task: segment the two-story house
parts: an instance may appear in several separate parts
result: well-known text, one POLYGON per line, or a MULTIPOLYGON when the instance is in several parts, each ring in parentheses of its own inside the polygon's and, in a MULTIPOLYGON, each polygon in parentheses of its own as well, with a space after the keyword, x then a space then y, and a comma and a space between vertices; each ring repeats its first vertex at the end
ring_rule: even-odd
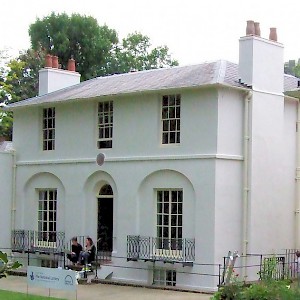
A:
MULTIPOLYGON (((49 57, 46 67, 40 71, 40 96, 8 105, 14 116, 13 149, 10 169, 7 165, 12 187, 7 192, 7 200, 11 199, 7 214, 7 223, 12 225, 12 243, 25 236, 29 246, 46 249, 61 248, 73 235, 91 236, 97 243, 98 250, 111 251, 110 271, 113 279, 141 283, 174 285, 184 287, 214 289, 217 284, 217 277, 196 275, 199 273, 217 274, 217 266, 200 264, 219 264, 230 249, 243 253, 271 252, 277 249, 299 247, 299 179, 295 180, 299 156, 296 145, 299 141, 297 129, 299 104, 297 96, 298 78, 283 74, 283 47, 273 35, 268 40, 250 31, 240 39, 239 65, 223 60, 195 65, 137 72, 97 78, 79 83, 80 76, 71 65, 70 70, 58 70, 49 57)), ((7 239, 3 243, 9 244, 11 240, 7 239)))

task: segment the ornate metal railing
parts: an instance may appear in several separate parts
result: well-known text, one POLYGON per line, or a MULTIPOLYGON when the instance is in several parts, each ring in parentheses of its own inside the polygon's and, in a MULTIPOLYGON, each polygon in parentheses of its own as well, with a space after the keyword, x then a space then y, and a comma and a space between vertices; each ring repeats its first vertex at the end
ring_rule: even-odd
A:
POLYGON ((139 236, 129 235, 127 238, 127 260, 135 261, 139 260, 152 261, 156 261, 188 263, 193 263, 195 260, 195 240, 193 239, 181 238, 183 239, 170 239, 150 237, 139 236))
POLYGON ((55 253, 63 253, 65 245, 65 232, 41 232, 30 230, 12 230, 12 238, 11 243, 12 251, 24 252, 28 251, 32 252, 55 253))

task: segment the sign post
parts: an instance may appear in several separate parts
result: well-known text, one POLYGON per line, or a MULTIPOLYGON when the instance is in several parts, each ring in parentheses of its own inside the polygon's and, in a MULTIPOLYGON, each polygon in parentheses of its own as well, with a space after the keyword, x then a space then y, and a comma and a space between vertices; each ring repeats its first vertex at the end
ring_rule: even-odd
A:
POLYGON ((71 291, 76 291, 76 300, 77 298, 77 287, 76 272, 71 270, 58 269, 52 268, 46 268, 40 267, 28 266, 27 271, 27 284, 31 286, 42 287, 49 289, 49 296, 50 294, 50 289, 57 289, 71 291))

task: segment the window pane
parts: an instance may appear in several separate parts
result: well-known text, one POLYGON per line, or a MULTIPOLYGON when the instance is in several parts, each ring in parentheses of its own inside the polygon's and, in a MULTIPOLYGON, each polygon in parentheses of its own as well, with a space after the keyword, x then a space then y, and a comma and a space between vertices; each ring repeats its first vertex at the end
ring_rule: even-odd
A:
POLYGON ((162 144, 168 144, 168 133, 163 133, 162 136, 162 144))
POLYGON ((172 191, 171 194, 172 202, 177 202, 177 198, 178 192, 176 191, 172 191))
POLYGON ((162 119, 167 119, 168 117, 168 108, 166 107, 165 106, 162 110, 162 119))
POLYGON ((175 132, 170 132, 170 143, 175 143, 175 132))
POLYGON ((176 215, 172 215, 171 218, 171 226, 176 226, 177 224, 177 216, 176 215))
POLYGON ((169 118, 175 118, 175 108, 174 107, 170 107, 169 110, 169 118))
POLYGON ((160 203, 157 203, 157 211, 158 213, 162 213, 162 203, 158 202, 160 203))
POLYGON ((169 215, 164 215, 163 218, 163 224, 164 226, 168 226, 169 224, 169 215))
POLYGON ((170 131, 175 131, 176 129, 176 120, 171 120, 170 123, 170 131))
POLYGON ((162 215, 158 215, 157 223, 158 225, 162 225, 162 215))
POLYGON ((157 194, 157 201, 160 202, 162 201, 162 191, 158 191, 157 194))
POLYGON ((171 206, 171 213, 173 214, 177 214, 178 213, 177 208, 177 203, 172 203, 171 206))
POLYGON ((168 96, 163 96, 162 101, 162 105, 164 106, 168 106, 168 96))
POLYGON ((169 122, 170 121, 167 120, 163 121, 163 131, 169 131, 169 122))
POLYGON ((175 95, 170 95, 169 98, 169 106, 174 106, 175 104, 175 95))

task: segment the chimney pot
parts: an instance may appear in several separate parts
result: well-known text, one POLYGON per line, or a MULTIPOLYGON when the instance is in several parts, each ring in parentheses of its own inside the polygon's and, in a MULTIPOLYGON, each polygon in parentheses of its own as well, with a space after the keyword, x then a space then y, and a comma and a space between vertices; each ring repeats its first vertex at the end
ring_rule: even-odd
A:
POLYGON ((45 67, 52 68, 52 56, 49 54, 47 54, 45 58, 45 67))
POLYGON ((255 35, 257 36, 261 36, 260 23, 258 22, 254 22, 255 31, 255 35))
POLYGON ((58 68, 58 56, 52 56, 52 67, 54 68, 58 68))
POLYGON ((248 20, 247 23, 246 31, 246 35, 253 35, 255 34, 255 30, 254 21, 252 20, 248 20))
POLYGON ((76 72, 74 71, 76 71, 75 60, 72 58, 71 57, 68 61, 68 71, 76 72))
POLYGON ((270 28, 270 30, 269 39, 273 41, 277 41, 277 29, 273 27, 274 28, 270 28))

